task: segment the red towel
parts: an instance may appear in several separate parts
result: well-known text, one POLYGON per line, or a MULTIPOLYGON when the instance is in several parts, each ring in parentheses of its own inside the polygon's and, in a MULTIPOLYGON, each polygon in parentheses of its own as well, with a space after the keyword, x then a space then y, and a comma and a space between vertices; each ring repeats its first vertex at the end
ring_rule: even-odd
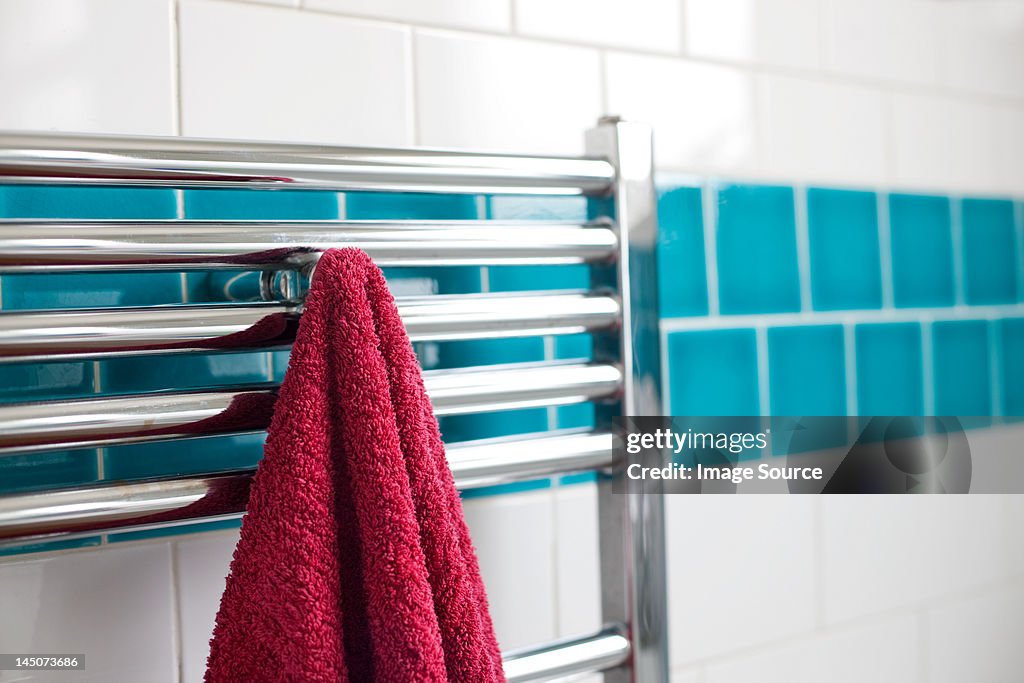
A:
POLYGON ((454 682, 483 683, 505 680, 476 558, 418 363, 380 269, 359 249, 326 251, 316 269, 249 502, 213 634, 206 681, 454 682))

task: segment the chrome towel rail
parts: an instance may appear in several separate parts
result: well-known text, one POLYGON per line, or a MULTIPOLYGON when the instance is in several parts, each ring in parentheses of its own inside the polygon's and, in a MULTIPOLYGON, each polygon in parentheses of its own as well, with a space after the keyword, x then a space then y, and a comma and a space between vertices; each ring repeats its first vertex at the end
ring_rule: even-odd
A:
MULTIPOLYGON (((262 302, 246 304, 179 305, 50 311, 0 312, 0 363, 165 353, 232 351, 286 347, 292 342, 302 308, 299 304, 262 302)), ((398 309, 412 341, 458 340, 580 333, 614 327, 619 322, 620 306, 616 297, 579 292, 559 293, 430 296, 398 298, 398 309)))
MULTIPOLYGON (((262 384, 241 387, 143 394, 28 403, 0 404, 0 456, 23 452, 98 446, 261 431, 268 426, 276 397, 276 384, 262 384)), ((516 364, 461 370, 425 371, 425 386, 438 416, 569 404, 616 397, 622 385, 622 373, 615 365, 596 363, 569 363, 561 364, 516 364)))
POLYGON ((408 150, 154 137, 9 133, 0 135, 0 183, 94 184, 99 185, 334 190, 386 190, 390 191, 561 194, 605 194, 611 189, 616 169, 605 159, 473 153, 444 150, 408 150))
MULTIPOLYGON (((524 265, 594 263, 615 258, 618 238, 608 220, 581 224, 561 223, 478 221, 322 221, 312 222, 262 221, 44 221, 0 220, 0 273, 68 271, 229 269, 254 270, 277 270, 303 264, 303 255, 332 248, 358 246, 382 266, 524 265)), ((0 165, 0 184, 6 180, 0 165)))
MULTIPOLYGON (((603 630, 582 637, 504 654, 509 682, 545 681, 602 671, 607 683, 668 683, 663 509, 657 482, 637 484, 611 471, 612 415, 654 415, 661 411, 655 255, 657 232, 650 129, 609 118, 587 134, 587 158, 113 136, 0 133, 0 184, 426 192, 587 196, 589 221, 394 221, 0 220, 0 272, 5 284, 30 273, 169 271, 261 271, 261 302, 0 312, 0 363, 281 348, 291 343, 302 309, 300 279, 324 249, 357 245, 383 266, 461 266, 589 264, 590 291, 398 298, 399 311, 413 341, 593 333, 594 361, 495 366, 425 372, 425 384, 438 416, 594 402, 595 429, 450 444, 447 453, 458 486, 469 488, 597 469, 603 630)), ((0 405, 0 457, 21 454, 167 440, 199 445, 204 437, 261 432, 268 426, 277 394, 276 384, 219 387, 0 405)), ((0 547, 85 538, 236 518, 244 511, 254 468, 134 481, 104 481, 55 490, 0 494, 0 547)))
MULTIPOLYGON (((110 483, 26 493, 0 497, 0 547, 4 544, 64 540, 107 534, 162 528, 198 522, 236 518, 244 513, 254 467, 246 470, 210 474, 110 483)), ((611 466, 612 434, 588 431, 539 434, 450 444, 446 450, 457 486, 463 490, 548 476, 603 468, 611 466)))
POLYGON ((577 675, 611 669, 627 661, 631 652, 631 645, 621 625, 606 629, 594 635, 557 641, 539 648, 530 648, 504 653, 504 667, 507 683, 524 683, 530 681, 568 680, 577 675))

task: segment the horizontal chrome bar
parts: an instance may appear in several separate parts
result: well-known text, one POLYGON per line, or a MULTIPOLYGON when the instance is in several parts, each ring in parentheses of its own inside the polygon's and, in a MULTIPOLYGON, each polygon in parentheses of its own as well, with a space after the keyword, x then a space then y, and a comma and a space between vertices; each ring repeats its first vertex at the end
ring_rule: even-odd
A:
MULTIPOLYGON (((39 492, 0 495, 0 545, 86 537, 100 533, 116 533, 168 527, 238 517, 244 512, 254 469, 223 473, 128 482, 108 483, 39 492)), ((580 432, 556 432, 450 444, 446 450, 457 487, 466 489, 610 467, 612 458, 612 437, 610 433, 580 432)))
POLYGON ((622 626, 608 628, 594 635, 558 641, 540 646, 504 653, 504 672, 508 683, 520 683, 565 680, 569 677, 608 670, 626 662, 631 654, 631 645, 622 626))
MULTIPOLYGON (((0 455, 37 451, 74 448, 260 431, 268 427, 276 397, 277 385, 265 384, 181 392, 158 392, 146 394, 0 405, 0 455)), ((425 386, 438 416, 577 403, 617 396, 623 380, 618 366, 598 363, 529 363, 424 372, 425 386)))
POLYGON ((616 176, 612 165, 601 159, 474 153, 446 150, 366 148, 321 145, 131 136, 28 133, 0 133, 0 183, 30 183, 176 187, 181 188, 235 187, 260 189, 375 190, 415 192, 533 193, 538 194, 605 194, 616 176))
POLYGON ((276 270, 304 264, 308 253, 343 247, 360 247, 381 266, 407 266, 574 264, 614 260, 618 240, 609 222, 578 223, 525 221, 515 222, 481 221, 363 221, 270 222, 176 221, 52 221, 0 220, 0 273, 69 271, 229 269, 254 270, 276 270))
MULTIPOLYGON (((280 303, 163 306, 16 312, 0 312, 0 363, 163 353, 230 351, 285 347, 293 341, 302 306, 280 303)), ((577 293, 498 294, 409 297, 398 298, 398 309, 412 341, 481 339, 554 334, 571 334, 613 327, 618 323, 619 305, 615 297, 577 293)))

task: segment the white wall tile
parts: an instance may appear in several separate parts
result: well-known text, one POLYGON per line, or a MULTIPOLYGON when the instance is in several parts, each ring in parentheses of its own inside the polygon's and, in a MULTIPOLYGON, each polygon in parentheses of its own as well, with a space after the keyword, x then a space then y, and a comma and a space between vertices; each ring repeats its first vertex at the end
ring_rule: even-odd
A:
POLYGON ((1009 573, 1014 576, 1024 576, 1024 496, 1018 495, 1001 496, 1004 510, 1002 517, 1004 532, 1004 545, 1009 573))
POLYGON ((184 135, 370 145, 402 145, 411 143, 409 136, 407 89, 407 33, 403 29, 283 9, 234 3, 189 0, 182 3, 180 13, 182 129, 184 135))
POLYGON ((238 531, 202 534, 176 541, 176 573, 181 635, 181 668, 183 681, 200 681, 203 677, 209 652, 209 644, 234 549, 238 540, 238 531))
POLYGON ((810 497, 766 496, 673 496, 666 496, 668 549, 671 657, 673 665, 677 666, 811 631, 815 625, 815 579, 813 535, 814 502, 810 497))
POLYGON ((679 0, 633 0, 626 2, 619 0, 516 0, 516 28, 521 34, 587 43, 592 43, 651 51, 678 52, 680 48, 681 21, 679 0))
POLYGON ((1002 545, 1004 541, 1000 519, 1003 510, 999 496, 867 496, 837 497, 822 499, 824 615, 830 623, 938 598, 1006 577, 1008 572, 1002 545))
POLYGON ((428 25, 440 25, 463 28, 473 28, 496 31, 505 31, 509 30, 510 0, 431 0, 427 2, 420 0, 303 0, 305 7, 354 15, 383 18, 428 25))
POLYGON ((525 152, 582 153, 584 131, 595 125, 600 113, 599 61, 596 51, 523 40, 476 37, 440 32, 418 32, 416 38, 416 83, 419 125, 419 143, 427 146, 468 147, 525 152))
POLYGON ((554 520, 553 497, 550 490, 537 491, 465 500, 463 504, 466 521, 469 526, 487 591, 490 609, 500 646, 504 650, 541 643, 556 637, 554 550, 554 520))
POLYGON ((762 169, 765 174, 789 180, 800 179, 828 182, 880 185, 886 181, 885 124, 885 103, 881 91, 856 85, 844 85, 784 76, 766 76, 761 79, 762 155, 762 169))
POLYGON ((1020 647, 1024 639, 1024 588, 998 590, 974 599, 960 601, 930 610, 927 616, 927 667, 929 683, 961 683, 965 681, 983 681, 987 683, 1015 683, 1021 681, 1024 670, 1024 648, 1020 647))
POLYGON ((172 11, 170 0, 54 0, 45 4, 34 0, 8 0, 0 4, 0 90, 4 106, 0 106, 0 129, 18 129, 151 134, 174 134, 172 11))
POLYGON ((698 670, 692 669, 685 670, 673 670, 671 674, 671 679, 672 683, 703 683, 698 670))
POLYGON ((936 3, 932 0, 823 0, 824 26, 825 66, 838 73, 886 81, 930 84, 937 82, 939 45, 937 34, 936 3))
POLYGON ((690 56, 794 68, 817 69, 820 64, 820 21, 819 0, 686 0, 684 18, 686 51, 690 56))
POLYGON ((0 681, 58 682, 63 681, 166 683, 177 680, 177 665, 174 649, 170 555, 166 542, 112 547, 0 564, 0 650, 11 653, 71 653, 87 655, 85 671, 53 672, 0 672, 0 681))
POLYGON ((892 132, 894 165, 893 180, 899 185, 911 188, 986 191, 996 183, 995 139, 993 132, 994 114, 990 107, 959 99, 926 95, 899 93, 893 96, 892 132))
POLYGON ((754 79, 749 73, 736 68, 695 63, 684 60, 623 54, 608 54, 607 61, 608 112, 651 124, 655 132, 655 155, 658 168, 740 173, 750 172, 757 164, 754 79))
POLYGON ((983 2, 941 2, 936 5, 942 48, 940 52, 940 76, 944 85, 966 91, 979 92, 998 96, 1024 98, 1024 4, 1016 0, 987 0, 983 2))
POLYGON ((601 592, 599 562, 599 545, 596 484, 561 486, 556 492, 556 547, 558 606, 558 635, 567 637, 593 632, 601 627, 601 592))
POLYGON ((767 648, 757 653, 719 664, 710 664, 706 670, 704 683, 818 683, 824 681, 831 683, 906 683, 919 680, 918 626, 916 618, 908 615, 896 617, 840 631, 767 648))
POLYGON ((1024 195, 1024 107, 997 106, 993 108, 995 120, 993 129, 996 142, 995 157, 995 170, 996 178, 993 190, 1009 194, 1024 195))

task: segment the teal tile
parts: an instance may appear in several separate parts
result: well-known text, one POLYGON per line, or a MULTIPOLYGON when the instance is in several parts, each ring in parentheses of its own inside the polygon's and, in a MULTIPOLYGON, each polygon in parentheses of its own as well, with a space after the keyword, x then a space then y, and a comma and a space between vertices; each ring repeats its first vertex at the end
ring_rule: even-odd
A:
POLYGON ((444 368, 468 367, 511 363, 541 361, 545 359, 544 340, 540 337, 529 337, 528 338, 490 339, 446 342, 439 345, 439 358, 438 367, 444 368))
POLYGON ((0 494, 72 486, 96 481, 98 477, 98 458, 96 449, 79 449, 77 450, 47 452, 0 456, 0 494))
POLYGON ((98 536, 89 538, 61 541, 47 541, 15 546, 8 546, 0 547, 0 557, 43 552, 47 552, 97 546, 101 544, 101 538, 98 536))
POLYGON ((230 271, 203 271, 185 273, 187 303, 253 302, 262 300, 261 281, 262 273, 253 271, 248 272, 230 271))
POLYGON ((69 363, 25 363, 0 365, 0 402, 17 402, 77 397, 91 395, 94 391, 94 381, 93 366, 92 362, 71 362, 69 363))
POLYGON ((1004 304, 1017 302, 1017 270, 1019 259, 1016 246, 1013 202, 1006 200, 964 199, 961 204, 965 300, 969 305, 1004 304))
POLYGON ((807 192, 808 231, 811 275, 811 291, 813 306, 816 310, 876 309, 882 306, 882 298, 877 203, 876 194, 869 192, 811 188, 807 192))
MULTIPOLYGON (((590 285, 590 272, 587 266, 492 266, 488 268, 489 291, 495 292, 570 289, 588 289, 590 285)), ((548 197, 503 196, 487 198, 486 217, 494 220, 581 221, 587 220, 587 203, 585 199, 576 197, 548 197)))
POLYGON ((436 294, 457 294, 478 293, 483 291, 480 267, 462 266, 450 267, 388 267, 381 269, 394 296, 410 296, 436 294))
POLYGON ((184 209, 186 218, 195 219, 245 220, 321 220, 338 218, 339 198, 335 192, 303 191, 205 190, 189 190, 184 192, 184 209))
POLYGON ((922 307, 951 306, 955 303, 950 202, 948 197, 901 194, 894 194, 889 197, 890 225, 894 302, 897 307, 922 307))
POLYGON ((587 199, 580 197, 557 197, 503 195, 487 197, 487 218, 502 220, 542 220, 565 221, 582 221, 588 219, 588 210, 587 199))
POLYGON ((988 323, 982 320, 936 321, 932 326, 932 348, 935 401, 934 414, 940 416, 989 416, 991 412, 991 389, 990 380, 988 323))
MULTIPOLYGON (((476 195, 418 194, 414 193, 366 193, 357 192, 345 194, 345 217, 351 220, 467 220, 480 218, 476 195)), ((384 273, 394 294, 399 295, 426 294, 432 293, 443 294, 473 293, 482 291, 479 267, 415 267, 411 268, 385 268, 384 273)))
POLYGON ((119 543, 189 534, 241 528, 241 518, 216 521, 161 528, 143 531, 125 532, 108 535, 108 543, 119 543))
POLYGON ((108 392, 125 393, 164 389, 170 386, 180 388, 253 383, 268 381, 268 360, 265 352, 252 353, 200 355, 196 354, 132 357, 110 359, 100 363, 103 391, 108 392))
POLYGON ((670 405, 671 414, 683 416, 740 416, 760 414, 758 380, 756 337, 753 329, 685 331, 669 333, 667 340, 667 351, 670 405))
MULTIPOLYGON (((510 363, 543 361, 545 356, 544 339, 537 337, 530 338, 482 340, 447 342, 439 345, 439 368, 483 366, 510 363)), ((542 431, 549 429, 547 408, 533 408, 529 409, 442 417, 439 421, 444 439, 448 442, 462 441, 542 431)))
POLYGON ((174 190, 166 189, 79 187, 64 187, 19 185, 15 186, 0 186, 0 217, 9 218, 144 219, 176 218, 177 204, 174 190))
POLYGON ((716 241, 720 311, 724 314, 742 314, 798 311, 801 307, 796 247, 794 194, 792 187, 741 185, 726 185, 718 190, 716 241))
POLYGON ((495 292, 578 289, 590 289, 590 271, 587 265, 568 265, 566 266, 492 266, 488 268, 489 283, 490 291, 495 292))
POLYGON ((996 323, 1000 351, 1001 369, 1002 415, 1006 416, 1024 417, 1024 318, 1003 319, 996 323))
POLYGON ((586 334, 576 334, 574 335, 564 335, 554 337, 554 357, 558 359, 584 359, 588 360, 593 358, 593 339, 592 335, 586 334))
POLYGON ((560 406, 555 409, 554 422, 550 427, 554 429, 564 429, 590 427, 596 426, 596 415, 594 403, 583 403, 579 404, 566 406, 560 406))
POLYGON ((2 276, 3 310, 58 309, 116 306, 135 306, 180 303, 182 299, 181 277, 178 273, 151 272, 147 273, 113 274, 89 273, 67 274, 17 274, 2 276))
POLYGON ((846 393, 844 339, 843 328, 839 325, 825 325, 773 328, 767 331, 771 415, 780 416, 840 416, 846 414, 846 393))
MULTIPOLYGON (((558 336, 554 338, 554 358, 562 360, 591 360, 593 356, 593 337, 588 334, 558 336)), ((555 407, 554 423, 551 427, 557 429, 591 427, 595 426, 595 408, 592 403, 555 407)))
POLYGON ((457 220, 481 218, 479 207, 480 203, 476 195, 369 192, 349 192, 344 197, 346 218, 353 220, 407 219, 422 220, 457 220))
POLYGON ((592 471, 561 476, 558 480, 558 484, 561 486, 572 486, 589 483, 595 483, 597 480, 597 472, 592 471))
POLYGON ((488 438, 525 434, 547 431, 550 427, 546 408, 532 408, 528 409, 446 416, 439 419, 439 424, 443 440, 447 443, 451 443, 488 438))
POLYGON ((662 318, 708 314, 708 298, 701 191, 700 187, 678 187, 664 190, 658 196, 659 239, 657 248, 659 311, 662 318))
POLYGON ((130 479, 169 476, 179 476, 254 467, 262 457, 266 433, 260 433, 126 445, 107 448, 104 455, 104 475, 107 480, 130 479))
POLYGON ((860 324, 855 329, 858 414, 862 416, 917 416, 923 414, 923 378, 920 324, 915 323, 860 324))
MULTIPOLYGON (((142 274, 31 274, 2 276, 3 308, 9 310, 44 308, 76 308, 96 306, 125 306, 181 302, 180 277, 175 273, 146 273, 142 274)), ((0 217, 9 218, 127 219, 163 219, 176 217, 177 203, 174 191, 161 189, 17 186, 0 186, 0 217)))

